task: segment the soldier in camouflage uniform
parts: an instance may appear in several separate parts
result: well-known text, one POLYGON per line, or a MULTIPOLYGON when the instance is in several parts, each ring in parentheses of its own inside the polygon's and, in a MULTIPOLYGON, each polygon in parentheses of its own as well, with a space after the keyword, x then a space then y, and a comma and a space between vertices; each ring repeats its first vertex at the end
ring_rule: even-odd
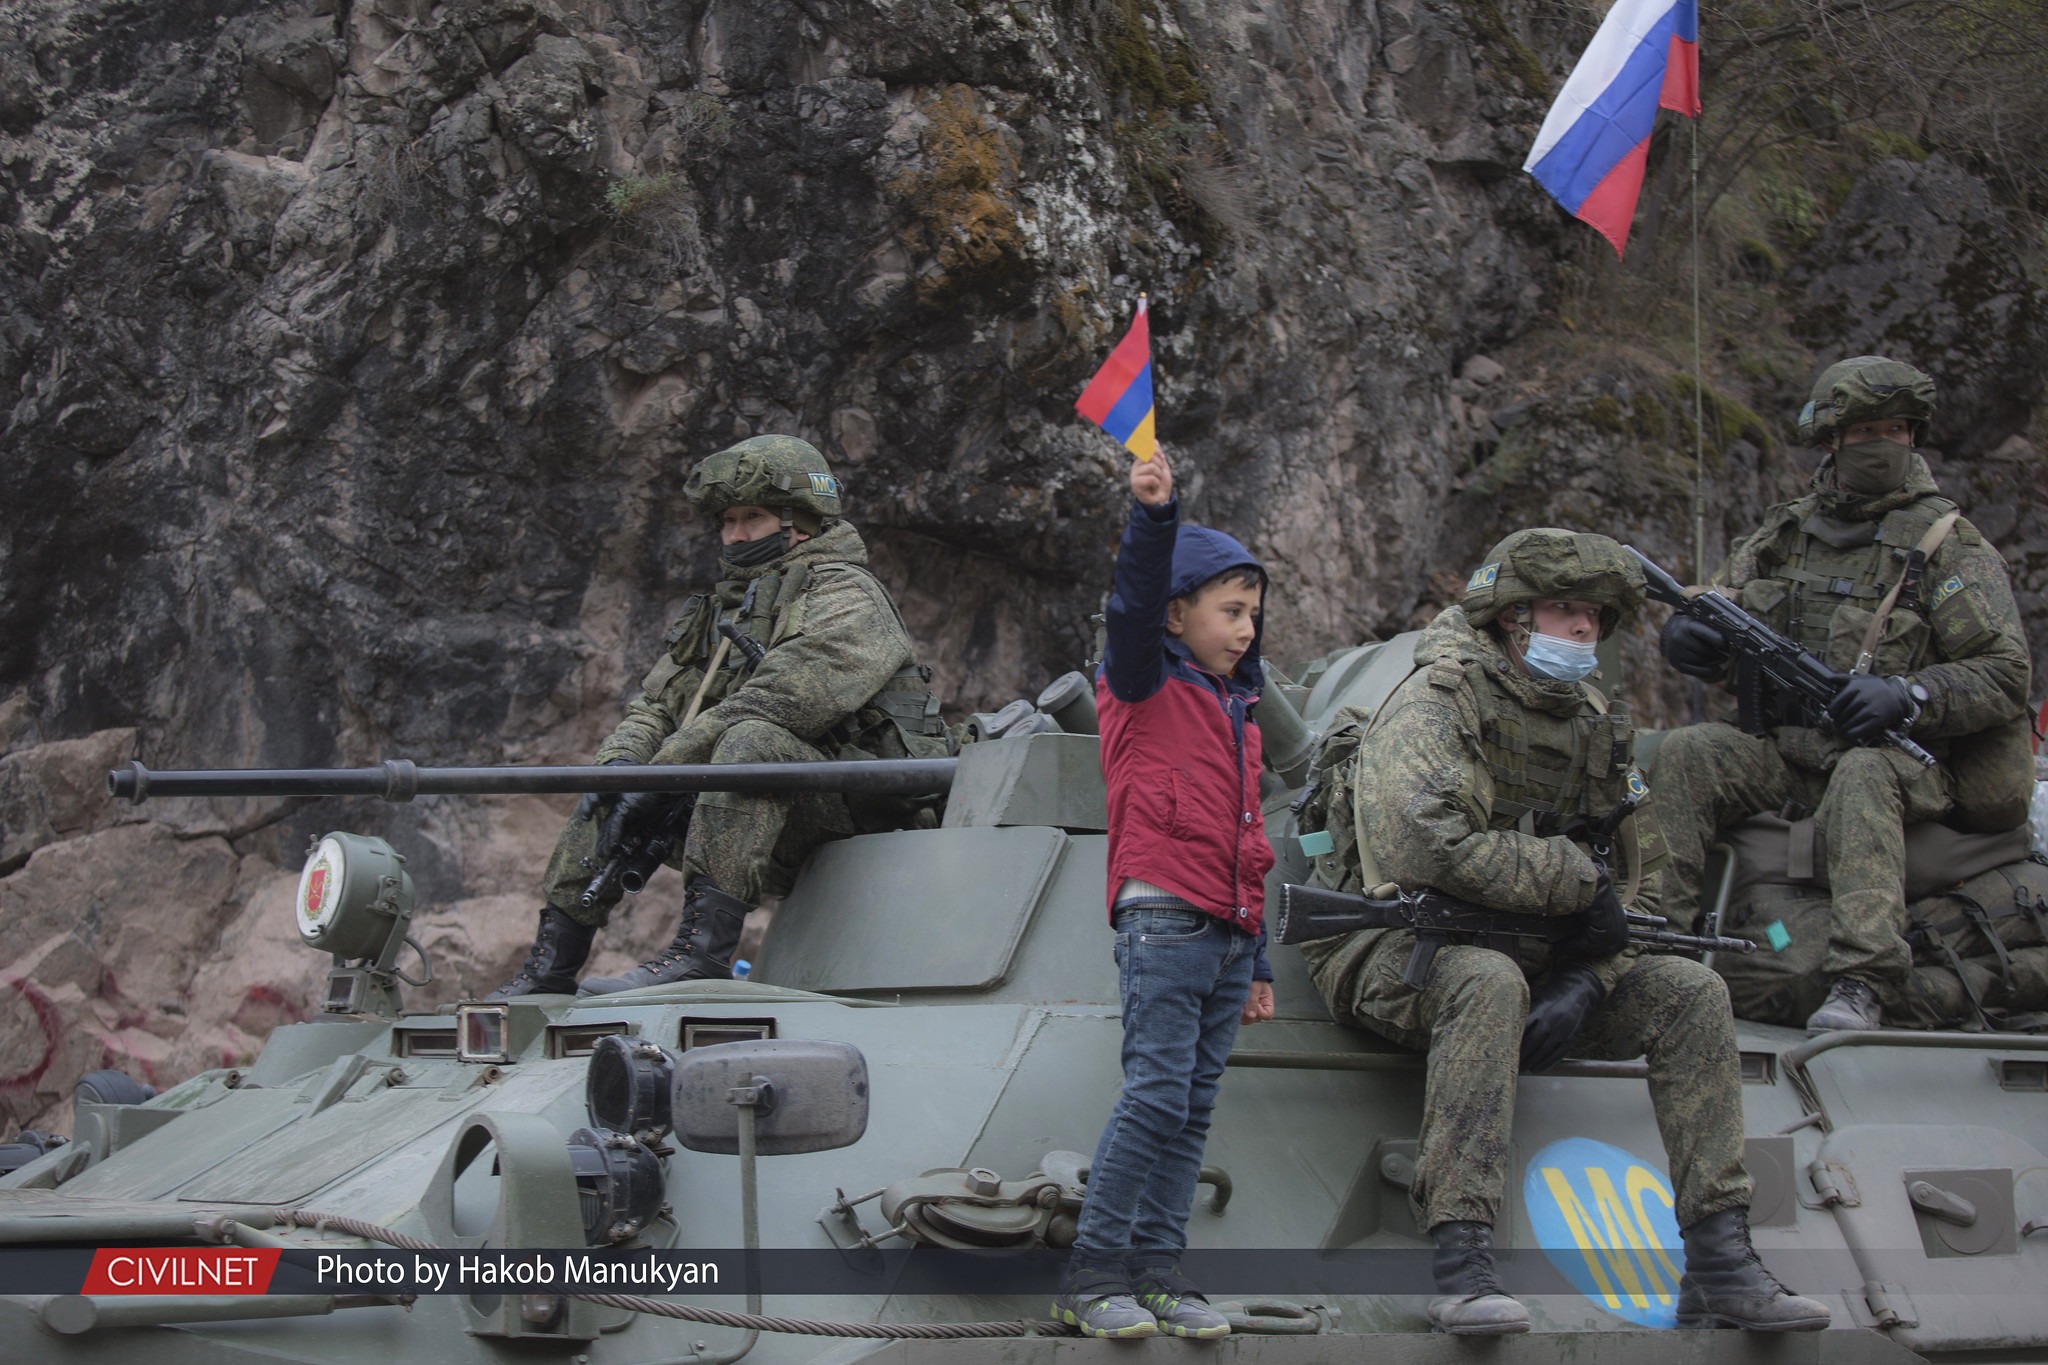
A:
MULTIPOLYGON (((1934 380, 1904 363, 1867 355, 1837 363, 1822 372, 1799 422, 1800 436, 1828 452, 1806 497, 1770 509, 1761 528, 1739 544, 1714 581, 1754 615, 1844 672, 1858 667, 1882 603, 1896 582, 1902 586, 1866 662, 1823 716, 1787 698, 1758 697, 1741 730, 1723 723, 1689 727, 1672 734, 1657 754, 1656 776, 1675 885, 1698 892, 1706 851, 1721 828, 1790 802, 1813 812, 1826 837, 1832 905, 1827 956, 1828 995, 1807 1021, 1808 1032, 1881 1027, 1885 1009, 1904 1013, 1912 955, 1906 938, 1904 825, 1947 816, 1957 803, 1957 785, 1949 761, 1929 769, 1879 739, 1888 729, 1903 729, 1938 758, 1947 759, 1954 741, 2022 720, 2030 686, 2030 657, 2001 556, 1937 489, 1925 462, 1914 450, 1934 409, 1934 380), (1925 568, 1907 573, 1916 550, 1925 568)), ((1729 673, 1728 646, 1711 627, 1674 613, 1661 638, 1665 657, 1682 672, 1713 681, 1729 673)))
MULTIPOLYGON (((1632 731, 1625 710, 1583 683, 1597 639, 1637 611, 1645 595, 1640 569, 1608 537, 1540 528, 1508 536, 1468 582, 1463 605, 1445 609, 1421 636, 1413 672, 1374 717, 1341 712, 1321 755, 1332 850, 1316 859, 1318 882, 1364 892, 1382 877, 1411 891, 1427 888, 1500 911, 1577 917, 1574 935, 1515 955, 1472 941, 1439 949, 1420 992, 1402 981, 1416 937, 1406 930, 1366 930, 1302 946, 1334 1017, 1429 1053, 1412 1203, 1437 1245, 1431 1323, 1453 1333, 1526 1332, 1529 1313, 1500 1287, 1490 1249, 1506 1176, 1517 1071, 1544 1071, 1567 1055, 1614 1060, 1648 1056, 1650 1093, 1673 1173, 1686 1254, 1679 1325, 1788 1330, 1824 1327, 1826 1306, 1790 1295, 1759 1264, 1749 1243, 1738 1052, 1723 982, 1704 966, 1673 956, 1638 956, 1628 945, 1622 894, 1583 840, 1583 826, 1644 789, 1631 761, 1632 731)), ((1648 811, 1639 810, 1619 831, 1635 906, 1654 910, 1662 855, 1648 811)))
MULTIPOLYGON (((839 483, 815 448, 791 436, 754 437, 702 460, 689 474, 685 494, 720 529, 722 579, 709 594, 690 598, 667 632, 666 646, 619 725, 596 753, 598 763, 747 763, 942 756, 948 747, 936 700, 889 593, 868 569, 864 543, 841 511, 839 483), (727 621, 765 649, 757 665, 718 633, 727 621)), ((677 865, 687 881, 678 935, 662 954, 621 977, 574 980, 620 894, 615 886, 592 908, 579 903, 596 867, 621 837, 655 827, 683 797, 637 792, 616 799, 586 794, 559 839, 543 880, 544 906, 534 947, 521 969, 493 997, 575 991, 588 995, 705 977, 726 977, 746 912, 763 897, 786 892, 796 869, 820 842, 864 830, 895 827, 918 814, 900 801, 825 793, 707 792, 696 798, 677 865)))

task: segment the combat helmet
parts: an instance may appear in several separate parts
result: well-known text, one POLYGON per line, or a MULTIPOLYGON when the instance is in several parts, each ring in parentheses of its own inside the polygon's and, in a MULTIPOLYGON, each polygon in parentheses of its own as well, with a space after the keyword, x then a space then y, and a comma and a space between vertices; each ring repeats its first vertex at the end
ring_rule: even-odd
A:
POLYGON ((841 516, 841 485, 819 450, 801 439, 783 435, 764 435, 747 439, 703 459, 690 470, 683 491, 698 512, 714 518, 733 506, 760 506, 781 511, 786 522, 807 534, 816 535, 824 519, 841 516))
POLYGON ((1645 580, 1641 569, 1616 541, 1603 535, 1552 528, 1532 528, 1513 532, 1496 545, 1467 582, 1462 600, 1467 619, 1477 628, 1494 622, 1505 608, 1546 598, 1593 602, 1601 608, 1601 637, 1609 636, 1625 616, 1633 616, 1645 601, 1645 580))
POLYGON ((1880 356, 1868 355, 1845 359, 1827 367, 1816 380, 1809 399, 1797 419, 1797 437, 1805 445, 1823 445, 1849 425, 1892 417, 1905 417, 1911 422, 1914 444, 1923 443, 1935 405, 1936 389, 1934 378, 1911 365, 1880 356))

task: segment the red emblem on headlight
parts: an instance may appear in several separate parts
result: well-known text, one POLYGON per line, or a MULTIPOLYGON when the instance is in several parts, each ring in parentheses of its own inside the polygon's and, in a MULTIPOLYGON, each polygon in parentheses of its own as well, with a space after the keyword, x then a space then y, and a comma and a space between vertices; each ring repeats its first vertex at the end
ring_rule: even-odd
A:
POLYGON ((303 915, 308 921, 317 920, 323 900, 323 891, 329 870, 324 862, 311 870, 307 878, 303 915))

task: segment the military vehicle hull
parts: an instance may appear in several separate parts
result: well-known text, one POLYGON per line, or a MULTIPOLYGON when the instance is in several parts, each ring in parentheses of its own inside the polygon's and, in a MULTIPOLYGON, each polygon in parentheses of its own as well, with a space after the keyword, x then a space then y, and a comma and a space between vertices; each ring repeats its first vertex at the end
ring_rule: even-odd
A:
MULTIPOLYGON (((1290 1301, 1244 1307, 1248 1327, 1221 1344, 1088 1342, 1055 1334, 956 1340, 877 1340, 704 1325, 580 1301, 523 1305, 515 1294, 424 1295, 409 1305, 66 1297, 0 1299, 0 1341, 17 1361, 424 1361, 753 1362, 1162 1360, 1192 1352, 1227 1361, 1640 1361, 2044 1359, 2048 1343, 2048 1039, 1997 1035, 1830 1035, 1739 1025, 1756 1246, 1781 1279, 1833 1309, 1831 1330, 1777 1339, 1671 1330, 1681 1260, 1662 1148, 1639 1063, 1575 1063, 1519 1082, 1510 1187, 1498 1237, 1535 1320, 1530 1335, 1477 1344, 1428 1333, 1428 1256, 1406 1199, 1422 1099, 1422 1059, 1331 1021, 1294 950, 1277 950, 1279 1017, 1240 1034, 1207 1143, 1211 1178, 1189 1226, 1191 1256, 1213 1256, 1212 1298, 1290 1301)), ((0 1250, 194 1242, 173 1233, 213 1214, 247 1220, 249 1244, 373 1248, 361 1237, 282 1224, 273 1209, 346 1216, 443 1247, 580 1246, 569 1167, 542 1151, 590 1123, 585 1090, 596 1040, 617 1032, 675 1055, 767 1038, 848 1044, 866 1058, 865 1127, 850 1145, 757 1157, 759 1245, 810 1252, 835 1271, 829 1293, 767 1292, 760 1314, 862 1325, 1044 1320, 1044 1295, 904 1292, 889 1195, 928 1172, 984 1169, 1009 1187, 1043 1171, 1047 1203, 943 1203, 946 1227, 985 1244, 1059 1241, 1056 1196, 1071 1196, 1120 1083, 1116 974, 1104 909, 1105 818, 1093 736, 1035 733, 966 749, 941 828, 860 836, 821 849, 782 908, 753 978, 588 998, 534 997, 505 1011, 499 1058, 466 1060, 463 1007, 390 1019, 331 1016, 277 1030, 251 1067, 204 1074, 140 1105, 82 1107, 77 1140, 0 1180, 0 1250)), ((663 1158, 668 1211, 631 1245, 713 1253, 745 1245, 745 1157, 683 1146, 663 1158)), ((1285 879, 1301 869, 1277 791, 1268 809, 1285 879)), ((744 1313, 747 1297, 724 1286, 671 1301, 744 1313)), ((1310 710, 1314 722, 1354 695, 1337 687, 1310 710)))

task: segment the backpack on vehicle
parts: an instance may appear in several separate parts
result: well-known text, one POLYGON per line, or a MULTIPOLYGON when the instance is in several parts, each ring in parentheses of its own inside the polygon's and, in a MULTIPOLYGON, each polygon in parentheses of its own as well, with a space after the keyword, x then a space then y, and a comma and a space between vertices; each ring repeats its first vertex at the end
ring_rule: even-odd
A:
POLYGON ((1907 940, 1914 947, 1914 966, 1905 1025, 1930 1028, 2011 1031, 2048 1031, 2048 862, 2033 856, 1973 876, 1955 888, 1910 904, 1907 940))

